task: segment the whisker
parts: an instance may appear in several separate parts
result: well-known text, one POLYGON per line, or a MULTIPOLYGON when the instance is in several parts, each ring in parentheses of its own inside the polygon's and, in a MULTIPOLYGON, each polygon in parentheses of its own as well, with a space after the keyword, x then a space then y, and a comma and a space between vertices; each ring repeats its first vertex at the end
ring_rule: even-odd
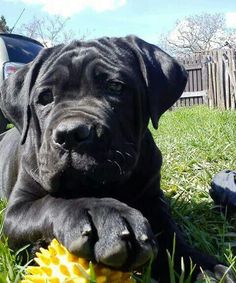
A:
POLYGON ((116 161, 114 161, 114 165, 115 163, 119 169, 120 175, 124 174, 123 173, 121 168, 118 162, 116 161))
POLYGON ((130 156, 128 157, 132 158, 132 155, 127 152, 125 152, 125 155, 130 156))
POLYGON ((122 158, 125 162, 125 157, 123 153, 118 150, 115 150, 115 152, 119 154, 122 158))

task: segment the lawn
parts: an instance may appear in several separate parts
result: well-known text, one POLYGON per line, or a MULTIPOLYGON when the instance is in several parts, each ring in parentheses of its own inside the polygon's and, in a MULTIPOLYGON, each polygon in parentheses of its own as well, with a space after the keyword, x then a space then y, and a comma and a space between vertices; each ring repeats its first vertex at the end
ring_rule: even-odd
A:
MULTIPOLYGON (((212 176, 216 173, 223 169, 235 169, 236 147, 236 112, 214 110, 210 110, 205 107, 194 107, 169 111, 161 118, 158 131, 154 130, 150 127, 156 142, 160 148, 163 154, 162 187, 171 203, 173 214, 180 226, 184 229, 186 237, 189 242, 203 251, 216 256, 220 259, 231 264, 236 273, 236 258, 234 255, 236 244, 236 222, 231 214, 231 220, 227 220, 225 216, 218 211, 211 199, 208 193, 212 176)), ((6 277, 10 278, 9 282, 17 282, 16 278, 18 273, 22 273, 22 268, 15 260, 20 256, 9 253, 6 242, 2 241, 0 245, 0 283, 7 282, 6 277)))

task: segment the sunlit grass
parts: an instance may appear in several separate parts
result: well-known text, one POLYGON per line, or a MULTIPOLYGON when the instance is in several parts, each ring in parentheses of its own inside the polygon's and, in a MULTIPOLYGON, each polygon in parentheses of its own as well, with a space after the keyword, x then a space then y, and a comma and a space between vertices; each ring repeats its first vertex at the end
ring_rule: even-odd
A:
POLYGON ((233 264, 232 269, 236 270, 236 258, 234 255, 236 244, 236 223, 234 214, 230 218, 220 212, 216 208, 208 193, 212 177, 216 173, 224 169, 236 169, 236 141, 235 137, 236 129, 236 112, 230 111, 210 110, 205 107, 194 107, 192 108, 184 108, 174 111, 166 113, 161 119, 158 131, 152 130, 156 142, 163 154, 162 182, 162 188, 170 200, 171 205, 174 216, 179 224, 185 232, 186 238, 190 244, 209 254, 216 256, 221 260, 229 264, 233 264))

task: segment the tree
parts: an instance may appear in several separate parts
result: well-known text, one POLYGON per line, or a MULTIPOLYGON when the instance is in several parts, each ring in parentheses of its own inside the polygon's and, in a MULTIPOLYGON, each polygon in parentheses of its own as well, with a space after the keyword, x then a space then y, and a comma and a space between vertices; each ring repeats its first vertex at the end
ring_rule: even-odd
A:
POLYGON ((181 20, 177 21, 173 30, 161 36, 161 44, 164 49, 173 54, 179 56, 183 54, 187 54, 199 52, 206 51, 217 48, 222 48, 226 46, 232 47, 236 46, 236 29, 230 29, 226 27, 226 23, 224 15, 219 13, 215 14, 203 13, 204 14, 189 16, 181 20))
POLYGON ((5 17, 2 15, 0 18, 0 32, 10 32, 10 29, 7 25, 5 17))
POLYGON ((33 17, 31 21, 28 23, 23 25, 20 29, 20 33, 25 35, 31 38, 33 38, 39 41, 46 47, 54 46, 55 45, 61 43, 67 43, 71 41, 75 36, 74 32, 66 29, 66 25, 69 20, 69 18, 64 18, 60 16, 55 16, 53 17, 42 17, 44 18, 33 17))

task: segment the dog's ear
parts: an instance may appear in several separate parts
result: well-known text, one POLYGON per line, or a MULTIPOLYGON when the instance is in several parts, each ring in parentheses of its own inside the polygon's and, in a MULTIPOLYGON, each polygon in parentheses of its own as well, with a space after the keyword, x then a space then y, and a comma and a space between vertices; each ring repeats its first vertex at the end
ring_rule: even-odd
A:
POLYGON ((162 50, 156 46, 148 43, 134 36, 129 36, 125 38, 131 45, 133 50, 138 58, 141 70, 147 89, 147 95, 149 112, 154 128, 157 128, 159 119, 162 114, 169 108, 174 104, 181 95, 185 87, 187 80, 187 73, 183 67, 173 58, 167 54, 162 50))
POLYGON ((24 66, 19 70, 4 81, 1 87, 0 92, 0 107, 5 117, 14 124, 21 134, 22 141, 20 142, 24 143, 28 131, 30 119, 31 115, 29 102, 30 100, 30 94, 36 80, 41 67, 46 58, 52 53, 52 48, 47 49, 43 49, 35 59, 35 60, 28 64, 24 66))
POLYGON ((21 133, 23 129, 23 119, 24 105, 27 105, 28 95, 22 90, 25 88, 25 84, 24 84, 26 76, 29 71, 31 64, 27 64, 18 71, 3 82, 0 91, 0 106, 3 113, 6 118, 15 125, 21 133))

